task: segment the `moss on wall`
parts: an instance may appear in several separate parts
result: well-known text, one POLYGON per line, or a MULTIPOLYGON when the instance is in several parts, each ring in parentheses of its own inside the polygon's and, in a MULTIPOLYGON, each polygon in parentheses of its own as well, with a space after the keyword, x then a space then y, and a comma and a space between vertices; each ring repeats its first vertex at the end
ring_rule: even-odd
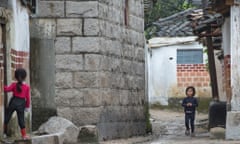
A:
POLYGON ((145 104, 144 110, 145 110, 146 124, 146 133, 152 133, 152 126, 150 120, 149 106, 148 104, 145 104))

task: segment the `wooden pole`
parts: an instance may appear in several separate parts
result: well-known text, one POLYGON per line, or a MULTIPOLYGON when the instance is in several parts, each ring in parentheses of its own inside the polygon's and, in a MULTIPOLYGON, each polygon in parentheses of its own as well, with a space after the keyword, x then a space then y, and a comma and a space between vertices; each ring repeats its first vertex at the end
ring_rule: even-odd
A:
MULTIPOLYGON (((213 100, 218 101, 219 101, 218 86, 217 79, 216 70, 215 63, 215 59, 213 47, 212 40, 212 36, 208 35, 207 38, 207 46, 208 58, 209 68, 210 76, 211 84, 212 92, 212 96, 213 100)), ((207 33, 210 34, 211 32, 211 26, 208 26, 208 28, 207 33)))

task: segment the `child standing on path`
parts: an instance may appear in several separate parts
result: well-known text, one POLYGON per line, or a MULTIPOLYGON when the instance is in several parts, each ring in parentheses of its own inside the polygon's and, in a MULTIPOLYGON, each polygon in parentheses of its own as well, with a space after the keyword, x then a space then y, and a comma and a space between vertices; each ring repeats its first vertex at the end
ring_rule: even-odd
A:
POLYGON ((14 82, 9 86, 4 86, 4 92, 11 92, 13 93, 13 97, 11 99, 9 103, 9 106, 7 107, 4 122, 4 133, 6 136, 7 132, 7 125, 14 111, 17 111, 18 123, 21 129, 21 134, 23 139, 27 139, 29 138, 26 134, 25 122, 24 117, 24 111, 28 112, 29 111, 30 103, 30 86, 25 83, 24 84, 25 77, 26 79, 27 74, 25 70, 21 68, 17 68, 15 72, 15 78, 17 81, 18 82, 14 82))
POLYGON ((186 135, 190 135, 190 132, 189 123, 190 121, 191 129, 191 136, 195 136, 194 132, 194 128, 195 112, 197 105, 198 107, 198 102, 196 98, 194 97, 195 95, 195 88, 191 86, 189 86, 188 88, 187 86, 185 93, 187 97, 183 99, 182 104, 183 108, 184 106, 185 118, 185 123, 186 129, 185 133, 186 135))

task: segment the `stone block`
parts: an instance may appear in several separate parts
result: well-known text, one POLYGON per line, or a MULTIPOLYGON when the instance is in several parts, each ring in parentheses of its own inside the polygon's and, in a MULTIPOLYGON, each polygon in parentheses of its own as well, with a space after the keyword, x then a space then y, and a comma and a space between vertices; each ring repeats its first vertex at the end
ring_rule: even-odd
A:
POLYGON ((97 88, 98 86, 98 79, 97 81, 98 73, 96 72, 76 72, 74 75, 74 87, 77 88, 97 88))
POLYGON ((132 66, 132 62, 129 60, 125 60, 127 59, 123 60, 122 65, 122 72, 129 74, 131 73, 131 69, 134 68, 130 66, 132 66))
POLYGON ((240 128, 240 112, 238 111, 230 111, 228 112, 227 113, 226 129, 226 139, 235 140, 240 140, 240 134, 239 136, 240 128))
POLYGON ((100 38, 100 50, 102 53, 114 55, 119 56, 123 55, 122 54, 122 49, 123 45, 120 41, 116 40, 114 40, 106 38, 102 38, 101 40, 100 38))
POLYGON ((97 127, 94 125, 84 125, 86 126, 81 126, 80 128, 79 137, 78 137, 80 142, 85 143, 98 143, 98 134, 97 127))
POLYGON ((37 16, 42 17, 52 17, 50 18, 57 17, 64 17, 64 1, 39 1, 38 6, 38 11, 37 16))
POLYGON ((50 39, 55 39, 56 35, 56 21, 52 19, 32 19, 30 25, 30 34, 31 38, 50 39))
POLYGON ((225 139, 225 128, 219 127, 214 127, 216 128, 211 128, 210 131, 210 138, 213 139, 225 139))
POLYGON ((112 10, 111 17, 113 22, 117 24, 121 24, 122 23, 121 19, 121 15, 123 15, 123 14, 120 9, 114 8, 112 8, 112 10))
POLYGON ((71 38, 67 37, 57 37, 55 43, 55 53, 58 54, 62 54, 71 53, 71 38))
POLYGON ((128 90, 122 90, 120 94, 120 104, 123 105, 127 105, 131 102, 129 100, 130 94, 128 90))
POLYGON ((57 116, 53 116, 55 117, 52 117, 46 122, 42 124, 39 128, 37 132, 40 133, 55 134, 59 134, 59 141, 63 142, 64 143, 76 143, 78 140, 79 128, 72 123, 72 122, 67 119, 57 116))
POLYGON ((109 72, 103 72, 99 73, 99 87, 102 88, 110 88, 111 86, 111 73, 109 72))
POLYGON ((123 49, 122 47, 123 54, 125 58, 132 58, 133 57, 133 53, 134 47, 132 45, 124 44, 123 45, 123 49))
POLYGON ((105 89, 101 91, 102 97, 102 101, 104 105, 109 105, 116 106, 120 105, 120 90, 113 90, 109 89, 105 89))
POLYGON ((66 1, 66 16, 69 17, 98 17, 98 1, 66 1))
POLYGON ((73 121, 73 118, 74 116, 72 108, 68 106, 66 107, 65 107, 61 105, 59 105, 57 109, 57 115, 61 117, 65 118, 71 121, 73 121))
POLYGON ((76 37, 72 39, 73 42, 72 43, 73 47, 72 48, 73 53, 91 52, 99 52, 99 38, 97 37, 76 37))
POLYGON ((143 8, 144 10, 144 4, 142 3, 140 3, 136 1, 129 1, 129 7, 130 5, 129 9, 129 13, 143 18, 144 17, 144 13, 143 8))
POLYGON ((84 96, 83 92, 80 91, 76 89, 57 89, 56 91, 56 95, 55 100, 57 105, 60 106, 83 106, 84 97, 82 96, 84 96))
POLYGON ((99 15, 99 18, 104 19, 107 17, 107 9, 108 7, 104 4, 100 2, 98 8, 99 6, 99 13, 98 11, 99 15))
POLYGON ((32 144, 64 144, 59 141, 59 135, 55 134, 50 134, 46 135, 36 136, 32 137, 32 144))
POLYGON ((102 56, 100 65, 100 69, 98 70, 110 71, 111 70, 110 63, 111 57, 107 56, 102 56))
POLYGON ((80 19, 57 19, 57 35, 72 36, 77 36, 82 35, 82 20, 80 19))
POLYGON ((114 102, 111 89, 101 89, 102 101, 103 105, 105 106, 112 105, 114 102))
POLYGON ((122 74, 118 73, 113 73, 111 79, 111 88, 116 88, 114 89, 123 88, 126 82, 125 81, 123 77, 122 78, 122 74))
POLYGON ((82 55, 57 55, 56 58, 56 67, 57 71, 78 71, 83 69, 83 59, 82 55))
POLYGON ((56 82, 55 84, 56 88, 72 88, 73 86, 73 78, 72 73, 66 72, 60 72, 56 73, 56 82))
POLYGON ((144 49, 140 47, 139 47, 135 49, 134 52, 134 57, 135 59, 140 61, 144 61, 145 57, 144 49))
POLYGON ((95 36, 99 35, 100 30, 99 25, 99 19, 84 19, 84 36, 95 36))
POLYGON ((144 20, 142 18, 132 15, 130 15, 129 18, 130 19, 129 22, 129 26, 133 29, 139 32, 144 32, 144 20))
POLYGON ((83 94, 84 106, 91 106, 95 107, 97 106, 101 106, 102 102, 101 93, 99 93, 99 89, 86 89, 82 90, 83 94))
POLYGON ((81 107, 82 108, 78 107, 74 107, 72 108, 73 110, 73 115, 74 113, 73 121, 76 125, 80 126, 88 124, 94 124, 94 125, 98 123, 99 121, 100 116, 101 118, 100 114, 101 116, 101 112, 103 108, 104 107, 83 107, 85 108, 81 107))
POLYGON ((84 66, 85 70, 90 71, 98 71, 100 68, 100 64, 103 57, 104 56, 93 54, 89 54, 85 55, 85 64, 84 66))

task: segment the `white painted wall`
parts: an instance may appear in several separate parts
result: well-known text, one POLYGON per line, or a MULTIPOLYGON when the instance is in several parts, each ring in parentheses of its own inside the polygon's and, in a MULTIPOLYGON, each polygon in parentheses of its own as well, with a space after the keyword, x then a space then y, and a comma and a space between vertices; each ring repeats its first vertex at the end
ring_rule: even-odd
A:
MULTIPOLYGON (((11 60, 11 49, 13 49, 19 51, 30 52, 30 43, 29 22, 29 17, 28 8, 23 6, 22 5, 20 1, 21 0, 9 0, 8 3, 8 9, 9 15, 7 19, 6 28, 6 41, 7 45, 6 52, 7 66, 6 64, 7 75, 6 75, 8 84, 12 82, 13 75, 12 71, 11 60)), ((20 134, 19 131, 19 127, 17 123, 16 115, 13 115, 12 119, 15 120, 16 124, 11 126, 14 130, 12 133, 13 136, 17 136, 20 134)), ((28 132, 31 131, 31 113, 29 113, 25 115, 26 117, 25 121, 28 132)), ((29 62, 27 59, 23 66, 28 72, 27 81, 28 84, 29 82, 29 62)), ((9 93, 8 97, 8 101, 10 100, 11 94, 9 93)))
POLYGON ((11 21, 11 40, 12 44, 11 48, 12 48, 19 51, 24 51, 29 52, 30 48, 30 40, 29 23, 29 15, 28 10, 26 7, 22 6, 20 0, 11 0, 11 8, 13 12, 13 18, 11 21))
POLYGON ((169 104, 168 103, 168 91, 169 87, 175 83, 176 83, 176 64, 175 60, 176 50, 168 47, 165 47, 157 49, 152 49, 152 56, 150 59, 150 72, 149 70, 150 78, 150 84, 149 89, 150 87, 151 94, 149 99, 150 103, 155 102, 160 102, 160 104, 165 105, 169 104), (172 57, 173 59, 171 60, 168 58, 172 57))
POLYGON ((227 111, 226 130, 226 139, 235 140, 240 140, 240 123, 239 119, 240 115, 240 69, 240 55, 239 57, 240 51, 239 47, 240 35, 240 6, 238 5, 233 5, 231 6, 230 15, 230 32, 231 38, 230 36, 231 58, 231 82, 232 92, 231 107, 231 111, 227 111))
POLYGON ((231 37, 230 32, 230 18, 226 18, 222 27, 222 34, 224 37, 222 39, 222 47, 224 51, 224 56, 226 55, 230 55, 230 41, 231 37))
MULTIPOLYGON (((177 76, 176 63, 177 49, 202 49, 202 45, 198 44, 198 42, 193 41, 183 44, 176 44, 167 46, 165 45, 161 47, 148 48, 151 50, 148 53, 148 71, 149 87, 148 91, 149 99, 150 104, 156 103, 160 103, 162 105, 168 105, 168 98, 171 97, 170 92, 171 88, 177 85, 177 76), (170 58, 174 58, 171 61, 170 58)), ((208 56, 204 55, 204 62, 207 57, 208 56)))

